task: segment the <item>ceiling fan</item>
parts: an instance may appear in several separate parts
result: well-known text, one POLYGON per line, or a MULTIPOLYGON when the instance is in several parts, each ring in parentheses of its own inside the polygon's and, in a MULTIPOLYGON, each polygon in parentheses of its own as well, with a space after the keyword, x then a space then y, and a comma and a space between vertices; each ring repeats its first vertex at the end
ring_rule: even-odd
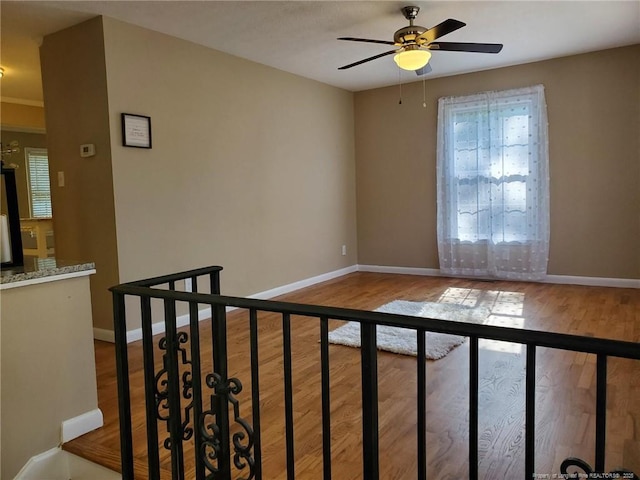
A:
POLYGON ((416 6, 405 6, 401 10, 404 16, 409 21, 410 25, 397 30, 394 34, 394 41, 377 40, 351 37, 340 37, 339 40, 384 44, 400 47, 341 67, 338 70, 344 70, 395 53, 394 60, 399 67, 406 70, 416 71, 419 76, 430 72, 431 68, 428 63, 431 56, 430 50, 488 53, 498 53, 502 50, 503 44, 481 43, 446 42, 434 42, 439 38, 465 26, 465 23, 454 19, 448 19, 429 29, 414 24, 420 8, 416 6))

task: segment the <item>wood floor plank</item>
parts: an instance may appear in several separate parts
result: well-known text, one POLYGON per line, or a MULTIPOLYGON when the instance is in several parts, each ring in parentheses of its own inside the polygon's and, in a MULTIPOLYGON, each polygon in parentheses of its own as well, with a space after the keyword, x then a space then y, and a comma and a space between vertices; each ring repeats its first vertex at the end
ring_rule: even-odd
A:
MULTIPOLYGON (((513 282, 482 282, 458 279, 358 272, 282 296, 278 300, 372 310, 393 300, 445 302, 491 308, 490 324, 640 342, 640 294, 639 290, 513 282)), ((536 420, 536 472, 559 473, 559 463, 568 456, 577 456, 593 464, 595 421, 595 355, 540 348, 537 355, 536 420)), ((524 349, 516 344, 485 342, 480 344, 480 479, 522 478, 524 474, 524 349)), ((469 348, 466 342, 441 360, 427 362, 427 469, 430 479, 465 478, 468 473, 468 376, 469 348)), ((416 358, 382 352, 378 356, 379 378, 380 471, 382 479, 412 480, 416 478, 416 358)), ((293 369, 295 462, 297 479, 320 479, 322 467, 320 407, 319 322, 294 316, 291 323, 293 369)), ((333 479, 362 479, 360 371, 359 349, 330 345, 333 479)), ((263 466, 264 479, 285 479, 282 319, 276 314, 259 313, 260 382, 263 466)), ((640 473, 640 362, 611 358, 609 368, 607 470, 622 466, 640 473)), ((64 445, 65 449, 113 469, 119 469, 119 447, 114 349, 112 344, 95 342, 99 404, 105 419, 105 426, 64 445)), ((238 396, 243 416, 251 422, 251 390, 248 339, 248 315, 240 310, 228 314, 229 372, 243 381, 244 389, 238 396)), ((144 402, 140 341, 130 345, 136 478, 145 478, 146 449, 144 402)), ((162 478, 170 478, 170 455, 161 448, 162 478)), ((211 344, 203 340, 203 371, 211 368, 211 344)), ((210 324, 201 321, 203 339, 211 336, 210 324)), ((187 462, 188 478, 194 478, 193 467, 187 462)), ((193 444, 186 443, 185 454, 192 455, 193 444)), ((342 323, 330 321, 330 330, 342 323)))

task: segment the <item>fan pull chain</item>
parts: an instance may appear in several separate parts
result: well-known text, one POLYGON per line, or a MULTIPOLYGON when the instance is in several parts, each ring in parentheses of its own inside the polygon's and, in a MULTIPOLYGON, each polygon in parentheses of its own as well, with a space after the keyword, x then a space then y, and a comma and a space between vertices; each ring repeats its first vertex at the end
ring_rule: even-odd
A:
POLYGON ((427 107, 426 100, 426 79, 423 77, 422 81, 423 85, 423 108, 425 108, 427 107))
POLYGON ((402 88, 401 75, 401 71, 402 70, 398 69, 398 74, 399 92, 400 95, 398 104, 402 104, 402 88))

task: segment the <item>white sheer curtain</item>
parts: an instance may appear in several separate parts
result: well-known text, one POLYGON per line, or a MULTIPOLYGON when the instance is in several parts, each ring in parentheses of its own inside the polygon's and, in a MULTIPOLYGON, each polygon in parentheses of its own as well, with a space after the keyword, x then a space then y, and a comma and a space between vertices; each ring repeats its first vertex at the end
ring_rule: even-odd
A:
POLYGON ((549 192, 547 119, 543 85, 498 92, 487 92, 469 96, 440 98, 438 111, 437 166, 438 246, 441 272, 450 275, 526 280, 540 280, 546 275, 549 245, 549 192))

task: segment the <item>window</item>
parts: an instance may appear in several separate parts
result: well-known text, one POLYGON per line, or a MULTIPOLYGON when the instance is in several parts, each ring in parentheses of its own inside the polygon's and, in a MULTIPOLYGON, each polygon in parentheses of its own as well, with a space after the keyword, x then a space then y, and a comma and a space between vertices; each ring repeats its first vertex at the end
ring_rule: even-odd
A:
POLYGON ((30 205, 30 216, 33 218, 51 218, 52 214, 49 173, 48 156, 46 149, 38 148, 25 148, 27 175, 30 205))
POLYGON ((439 102, 438 131, 438 242, 441 268, 445 273, 504 278, 538 279, 546 274, 549 234, 547 124, 543 85, 534 87, 500 92, 489 92, 470 96, 441 98, 439 102))

